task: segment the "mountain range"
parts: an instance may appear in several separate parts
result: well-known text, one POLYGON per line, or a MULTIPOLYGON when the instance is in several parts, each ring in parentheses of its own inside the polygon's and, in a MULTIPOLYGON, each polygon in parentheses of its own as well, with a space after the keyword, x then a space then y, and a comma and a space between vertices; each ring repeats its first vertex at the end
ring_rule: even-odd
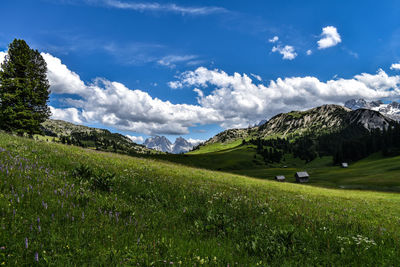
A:
POLYGON ((381 101, 382 100, 375 101, 371 101, 369 102, 363 99, 352 99, 345 102, 345 107, 346 107, 353 110, 360 109, 368 109, 380 112, 386 116, 395 120, 400 121, 400 103, 394 101, 390 103, 386 104, 381 101))
POLYGON ((369 131, 375 128, 381 129, 386 128, 395 121, 400 121, 400 104, 396 102, 386 104, 381 101, 373 101, 369 102, 363 99, 352 99, 345 102, 345 106, 333 105, 325 105, 304 111, 294 111, 279 114, 268 120, 264 120, 256 126, 239 129, 228 129, 216 135, 205 142, 201 140, 186 139, 182 137, 177 137, 174 144, 164 136, 156 136, 146 139, 142 146, 133 142, 127 137, 116 133, 112 133, 107 130, 92 128, 57 120, 48 120, 42 124, 42 129, 47 136, 53 136, 68 143, 86 147, 95 147, 98 149, 108 151, 121 151, 124 153, 145 154, 154 153, 154 151, 159 151, 177 154, 185 153, 193 149, 194 147, 199 148, 215 143, 229 143, 238 140, 243 140, 251 138, 255 138, 268 139, 274 137, 282 137, 290 139, 305 134, 319 135, 327 133, 339 132, 350 127, 356 127, 369 131))
POLYGON ((353 110, 349 108, 338 105, 325 105, 304 111, 295 111, 278 114, 259 126, 239 129, 232 129, 226 130, 216 135, 203 143, 200 147, 215 143, 229 143, 237 140, 254 138, 267 139, 274 137, 279 137, 291 139, 303 135, 310 134, 315 136, 337 132, 350 128, 357 129, 360 131, 369 131, 376 128, 383 129, 394 123, 394 120, 375 110, 363 109, 359 109, 353 110))
POLYGON ((194 147, 198 145, 203 141, 199 140, 193 140, 191 139, 187 140, 182 137, 177 137, 175 141, 176 142, 172 143, 164 136, 153 136, 155 137, 147 138, 143 144, 145 146, 148 148, 164 152, 172 153, 176 154, 188 152, 189 151, 194 147))

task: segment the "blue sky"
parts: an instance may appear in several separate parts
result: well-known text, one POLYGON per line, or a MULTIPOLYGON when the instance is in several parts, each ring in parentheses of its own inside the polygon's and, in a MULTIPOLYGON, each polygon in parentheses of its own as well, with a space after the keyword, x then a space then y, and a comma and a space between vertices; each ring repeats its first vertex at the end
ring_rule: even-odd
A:
POLYGON ((153 1, 110 0, 2 0, 1 7, 0 51, 5 52, 9 43, 15 38, 23 38, 32 47, 44 53, 52 72, 49 76, 52 87, 51 101, 54 117, 93 126, 102 127, 141 138, 157 134, 173 139, 179 136, 197 139, 207 139, 225 128, 243 127, 271 117, 279 112, 308 108, 325 103, 341 103, 350 98, 362 97, 372 100, 376 99, 397 100, 399 96, 399 66, 391 65, 400 62, 400 3, 395 1, 295 1, 153 1))

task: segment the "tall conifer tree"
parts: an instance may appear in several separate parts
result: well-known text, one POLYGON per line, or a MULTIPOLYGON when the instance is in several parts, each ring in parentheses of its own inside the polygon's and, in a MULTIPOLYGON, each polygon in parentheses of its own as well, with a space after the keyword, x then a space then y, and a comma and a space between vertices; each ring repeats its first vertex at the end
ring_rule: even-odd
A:
POLYGON ((19 134, 27 133, 29 134, 40 133, 40 124, 50 116, 50 111, 47 105, 50 93, 49 89, 50 85, 47 79, 47 66, 45 61, 38 51, 30 48, 24 40, 19 40, 15 39, 9 46, 8 53, 5 58, 5 61, 1 64, 0 77, 0 129, 16 132, 19 134))

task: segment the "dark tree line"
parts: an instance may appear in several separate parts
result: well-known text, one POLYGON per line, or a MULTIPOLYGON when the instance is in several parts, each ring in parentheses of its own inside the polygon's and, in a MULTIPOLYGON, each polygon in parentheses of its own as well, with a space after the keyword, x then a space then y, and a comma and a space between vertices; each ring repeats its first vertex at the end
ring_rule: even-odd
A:
POLYGON ((257 146, 256 152, 261 155, 266 163, 281 162, 285 154, 292 153, 294 157, 297 157, 307 162, 313 161, 316 157, 329 156, 333 156, 333 160, 334 164, 338 164, 342 162, 350 162, 359 160, 377 152, 381 152, 385 156, 391 156, 400 155, 400 124, 396 123, 384 130, 376 129, 370 131, 358 126, 351 126, 339 132, 325 134, 318 136, 309 134, 297 137, 295 140, 290 141, 284 138, 279 138, 266 140, 260 139, 252 139, 248 141, 243 141, 243 144, 252 144, 257 146))
POLYGON ((355 161, 361 159, 370 155, 376 152, 381 152, 385 156, 393 156, 400 155, 400 125, 396 123, 396 125, 387 129, 382 130, 376 129, 363 135, 360 137, 347 140, 343 140, 339 143, 335 152, 333 155, 334 157, 334 163, 339 163, 345 161, 355 161))
POLYGON ((64 144, 73 145, 82 147, 87 148, 95 148, 96 150, 112 152, 125 154, 132 155, 136 156, 138 153, 135 147, 138 146, 143 146, 141 145, 132 145, 131 141, 125 140, 125 137, 119 134, 114 134, 110 132, 106 131, 104 132, 73 132, 68 136, 60 136, 58 141, 64 144))

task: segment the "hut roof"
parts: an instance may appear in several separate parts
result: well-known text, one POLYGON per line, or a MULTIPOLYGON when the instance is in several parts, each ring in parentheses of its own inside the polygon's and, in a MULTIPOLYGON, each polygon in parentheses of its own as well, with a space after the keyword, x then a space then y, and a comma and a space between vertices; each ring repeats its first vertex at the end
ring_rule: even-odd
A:
POLYGON ((284 180, 285 178, 285 176, 281 175, 277 175, 279 176, 275 176, 275 179, 280 180, 284 180))
POLYGON ((306 172, 305 171, 301 172, 296 172, 296 176, 300 178, 308 178, 309 176, 310 175, 306 172))

